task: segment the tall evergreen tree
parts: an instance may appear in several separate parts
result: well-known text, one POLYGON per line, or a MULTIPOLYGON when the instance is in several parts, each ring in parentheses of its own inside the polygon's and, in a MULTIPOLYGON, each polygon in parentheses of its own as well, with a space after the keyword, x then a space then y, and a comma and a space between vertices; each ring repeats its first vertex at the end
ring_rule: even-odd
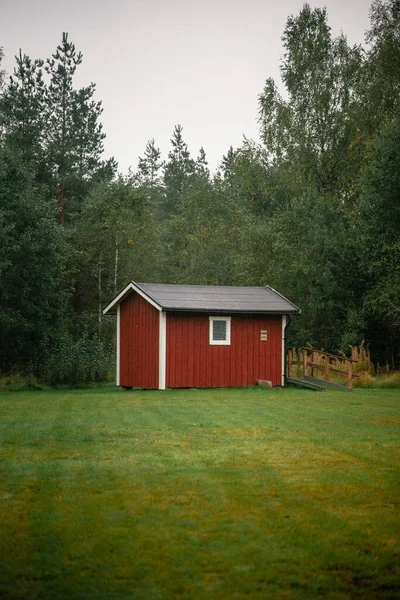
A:
POLYGON ((201 147, 199 153, 199 155, 196 160, 195 165, 195 172, 198 176, 203 177, 208 180, 210 176, 210 173, 206 156, 206 154, 203 147, 201 147))
MULTIPOLYGON (((53 168, 54 177, 57 187, 57 194, 59 202, 60 223, 64 224, 68 213, 78 210, 84 194, 88 191, 86 183, 105 168, 100 159, 103 149, 103 141, 105 137, 99 118, 102 112, 101 102, 94 102, 95 83, 76 91, 73 84, 76 69, 82 63, 83 55, 76 51, 74 44, 68 41, 68 33, 63 33, 62 41, 51 59, 47 59, 45 69, 50 78, 47 94, 46 125, 46 139, 48 159, 53 168)), ((113 169, 112 163, 110 167, 111 173, 113 169)))
POLYGON ((55 343, 63 323, 63 315, 65 308, 64 296, 60 285, 63 269, 63 241, 62 232, 55 219, 55 206, 50 204, 43 188, 35 180, 35 171, 24 159, 22 152, 4 144, 0 149, 0 372, 31 371, 38 375, 55 343))
POLYGON ((81 64, 83 57, 81 53, 76 52, 74 44, 68 42, 68 34, 63 32, 62 42, 57 48, 51 59, 47 59, 46 66, 46 71, 50 77, 50 83, 47 100, 48 104, 46 117, 47 127, 46 135, 48 144, 47 148, 49 162, 53 163, 58 190, 58 198, 61 224, 65 223, 67 195, 67 184, 74 158, 71 154, 73 149, 73 120, 72 116, 74 104, 74 98, 73 79, 77 66, 81 64))
POLYGON ((45 99, 46 90, 43 75, 43 60, 32 60, 20 51, 16 58, 16 67, 6 86, 0 102, 0 109, 3 132, 7 137, 8 143, 21 151, 24 160, 34 161, 39 167, 39 162, 43 162, 44 149, 45 99))
MULTIPOLYGON (((0 90, 2 85, 4 77, 4 70, 0 68, 0 90)), ((0 66, 1 68, 1 64, 4 57, 4 51, 2 46, 0 46, 0 66)))
POLYGON ((147 143, 143 157, 139 157, 138 170, 138 181, 147 200, 147 205, 159 223, 161 222, 165 205, 165 193, 163 181, 163 170, 164 162, 161 158, 161 151, 155 144, 154 138, 147 143))
POLYGON ((227 154, 223 156, 221 163, 221 166, 222 172, 225 178, 229 178, 229 174, 230 175, 233 162, 235 156, 235 152, 232 145, 231 145, 228 150, 227 154))
POLYGON ((141 181, 151 188, 160 185, 161 181, 161 170, 164 164, 161 158, 161 151, 155 144, 154 138, 147 143, 143 157, 139 157, 138 168, 138 173, 141 181))
POLYGON ((168 160, 165 165, 164 170, 164 180, 166 197, 163 209, 163 216, 165 217, 174 213, 188 179, 193 174, 195 167, 195 163, 191 157, 186 143, 184 142, 182 134, 183 129, 181 125, 176 125, 171 140, 172 148, 168 155, 168 160))

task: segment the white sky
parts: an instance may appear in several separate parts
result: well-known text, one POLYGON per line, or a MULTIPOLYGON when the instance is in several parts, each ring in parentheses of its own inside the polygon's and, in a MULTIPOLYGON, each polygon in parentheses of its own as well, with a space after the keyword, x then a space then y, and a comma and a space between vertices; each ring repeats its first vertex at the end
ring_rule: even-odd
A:
MULTIPOLYGON (((215 169, 230 146, 239 147, 244 136, 258 140, 257 103, 267 77, 271 76, 279 83, 279 64, 283 51, 281 39, 288 15, 298 14, 305 2, 300 0, 102 0, 0 0, 0 42, 5 54, 3 68, 11 74, 19 48, 32 58, 49 58, 60 42, 63 30, 69 33, 69 39, 83 55, 83 62, 76 72, 75 86, 81 87, 93 81, 97 87, 95 99, 102 101, 104 111, 102 117, 105 134, 105 157, 114 156, 121 172, 126 173, 130 165, 136 171, 139 155, 143 155, 147 141, 154 138, 166 160, 174 125, 182 124, 184 138, 193 157, 197 157, 200 146, 204 147, 211 170, 215 169)), ((369 25, 370 0, 309 0, 310 6, 327 7, 329 22, 335 35, 343 31, 351 44, 364 43, 364 34, 369 25)))

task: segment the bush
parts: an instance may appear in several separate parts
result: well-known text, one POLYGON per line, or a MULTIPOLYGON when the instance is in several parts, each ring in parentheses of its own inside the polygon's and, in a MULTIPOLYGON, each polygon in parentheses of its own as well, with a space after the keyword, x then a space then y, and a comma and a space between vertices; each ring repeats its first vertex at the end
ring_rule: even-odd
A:
POLYGON ((354 381, 354 387, 359 388, 389 389, 392 388, 400 388, 400 372, 393 372, 388 374, 373 376, 369 373, 365 372, 360 374, 358 379, 354 381))
POLYGON ((364 339, 359 346, 353 345, 349 345, 351 352, 351 359, 357 361, 354 365, 353 368, 355 374, 360 374, 369 373, 371 376, 374 372, 374 367, 372 363, 371 358, 370 352, 366 345, 364 339))
POLYGON ((0 376, 0 391, 13 391, 20 392, 18 391, 36 390, 41 391, 46 387, 39 382, 35 377, 31 376, 27 376, 19 374, 14 374, 12 375, 6 375, 0 376))
POLYGON ((101 340, 96 336, 90 337, 85 331, 79 338, 75 339, 67 332, 63 332, 52 354, 47 361, 44 370, 44 380, 51 385, 63 384, 74 385, 109 381, 113 374, 115 363, 115 354, 111 340, 105 341, 101 340))

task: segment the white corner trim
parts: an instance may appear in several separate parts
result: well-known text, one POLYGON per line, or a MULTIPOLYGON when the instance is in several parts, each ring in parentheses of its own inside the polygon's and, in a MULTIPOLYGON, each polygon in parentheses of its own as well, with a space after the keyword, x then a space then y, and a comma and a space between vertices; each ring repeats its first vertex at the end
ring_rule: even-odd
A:
POLYGON ((209 345, 231 345, 231 317, 219 316, 209 316, 209 345), (214 320, 222 321, 226 321, 226 340, 213 340, 213 324, 214 320))
POLYGON ((160 311, 159 332, 159 390, 166 390, 166 333, 167 313, 164 311, 160 311))
POLYGON ((117 323, 116 344, 116 385, 119 386, 120 384, 120 305, 118 305, 117 308, 117 323))
POLYGON ((287 320, 287 319, 286 315, 282 315, 282 362, 281 366, 282 370, 281 379, 281 386, 284 387, 285 383, 285 363, 286 359, 285 352, 285 331, 287 320))

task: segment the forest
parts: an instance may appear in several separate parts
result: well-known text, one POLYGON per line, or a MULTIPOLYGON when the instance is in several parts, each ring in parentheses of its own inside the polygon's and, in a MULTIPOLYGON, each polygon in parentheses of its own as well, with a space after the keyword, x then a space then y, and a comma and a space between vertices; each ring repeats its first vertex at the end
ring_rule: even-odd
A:
POLYGON ((375 366, 400 368, 400 0, 373 0, 364 45, 349 46, 345 34, 332 35, 327 10, 304 5, 298 15, 289 16, 282 34, 284 53, 280 66, 281 83, 268 77, 258 99, 261 144, 246 138, 239 149, 228 148, 216 172, 211 174, 203 147, 195 157, 190 154, 181 124, 173 128, 169 155, 163 158, 155 140, 149 140, 135 169, 123 175, 114 159, 103 159, 102 103, 96 100, 95 83, 78 90, 73 81, 84 58, 65 32, 50 59, 32 58, 19 51, 12 74, 6 74, 0 67, 0 374, 19 373, 36 377, 51 384, 102 381, 112 376, 114 366, 115 322, 102 314, 102 309, 128 281, 225 285, 271 285, 302 308, 302 315, 293 319, 288 334, 292 345, 310 344, 328 351, 349 354, 351 346, 367 345, 375 366))

